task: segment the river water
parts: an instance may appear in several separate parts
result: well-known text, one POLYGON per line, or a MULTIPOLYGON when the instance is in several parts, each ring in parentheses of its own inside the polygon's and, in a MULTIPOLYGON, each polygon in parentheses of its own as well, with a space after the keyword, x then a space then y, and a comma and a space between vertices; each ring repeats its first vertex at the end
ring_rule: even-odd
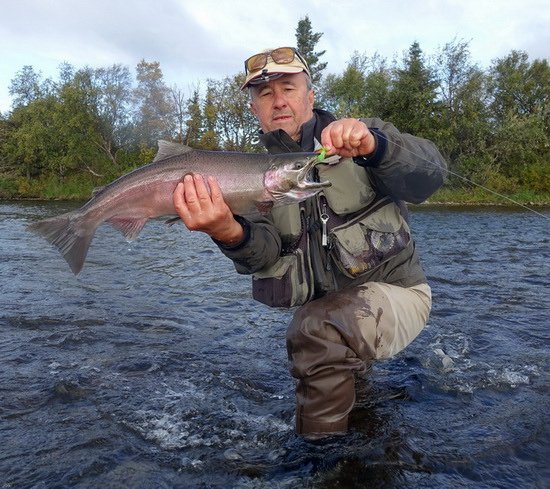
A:
POLYGON ((138 240, 129 244, 109 225, 98 229, 83 272, 75 278, 56 250, 24 228, 29 222, 75 208, 75 203, 0 203, 0 488, 387 488, 550 488, 548 366, 550 286, 550 236, 548 219, 516 209, 415 208, 412 214, 412 227, 434 295, 434 308, 427 328, 402 354, 377 364, 357 383, 358 400, 347 436, 321 444, 306 443, 293 434, 294 386, 286 366, 285 331, 291 312, 268 308, 251 300, 249 278, 235 274, 232 265, 205 236, 157 221, 148 223, 138 240))

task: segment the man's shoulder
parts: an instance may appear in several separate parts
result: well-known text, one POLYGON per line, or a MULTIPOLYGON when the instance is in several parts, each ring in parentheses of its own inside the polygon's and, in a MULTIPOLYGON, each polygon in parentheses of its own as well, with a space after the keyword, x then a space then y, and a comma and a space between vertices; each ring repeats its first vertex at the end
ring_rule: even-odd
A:
POLYGON ((320 126, 325 127, 332 122, 336 120, 336 117, 330 112, 322 109, 316 108, 314 108, 313 111, 315 116, 317 120, 320 124, 320 126))

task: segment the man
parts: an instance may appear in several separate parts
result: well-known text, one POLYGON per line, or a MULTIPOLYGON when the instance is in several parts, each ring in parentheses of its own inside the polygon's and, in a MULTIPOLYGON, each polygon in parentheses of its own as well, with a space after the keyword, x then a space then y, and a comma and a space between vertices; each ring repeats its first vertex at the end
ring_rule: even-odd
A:
POLYGON ((317 166, 317 178, 330 181, 333 185, 309 200, 274 209, 267 217, 247 218, 234 216, 224 201, 218 184, 212 177, 186 176, 173 195, 176 209, 188 229, 206 232, 213 238, 225 255, 232 259, 238 272, 253 275, 253 296, 268 305, 288 307, 299 305, 287 331, 287 346, 292 375, 297 379, 296 431, 310 438, 345 432, 348 427, 348 415, 355 401, 354 373, 364 370, 367 362, 392 356, 408 345, 426 325, 431 307, 431 292, 421 267, 404 213, 403 201, 421 203, 442 184, 446 164, 432 142, 400 132, 392 125, 375 118, 337 120, 327 112, 313 108, 314 97, 308 65, 297 50, 284 47, 259 53, 245 60, 246 78, 242 88, 250 90, 250 106, 261 126, 260 139, 270 153, 313 151, 322 146, 334 157, 317 166))

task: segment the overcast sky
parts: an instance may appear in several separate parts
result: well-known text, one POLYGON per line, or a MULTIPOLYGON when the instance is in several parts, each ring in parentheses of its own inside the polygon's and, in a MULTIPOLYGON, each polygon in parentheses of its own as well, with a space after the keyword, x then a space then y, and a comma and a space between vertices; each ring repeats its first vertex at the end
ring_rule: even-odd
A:
POLYGON ((416 40, 427 55, 434 54, 440 47, 456 38, 469 42, 472 60, 487 68, 493 59, 506 55, 513 49, 527 51, 531 58, 550 58, 550 0, 269 0, 0 0, 0 111, 5 112, 12 106, 8 91, 10 81, 23 66, 31 65, 44 76, 57 78, 58 66, 65 61, 78 68, 85 66, 99 67, 120 63, 133 69, 140 60, 159 61, 167 84, 190 90, 208 78, 220 79, 242 70, 244 58, 265 48, 296 44, 295 31, 299 20, 308 14, 314 32, 324 33, 315 50, 327 50, 322 60, 329 63, 325 72, 341 73, 354 51, 371 55, 376 52, 390 60, 396 55, 400 56, 416 40))

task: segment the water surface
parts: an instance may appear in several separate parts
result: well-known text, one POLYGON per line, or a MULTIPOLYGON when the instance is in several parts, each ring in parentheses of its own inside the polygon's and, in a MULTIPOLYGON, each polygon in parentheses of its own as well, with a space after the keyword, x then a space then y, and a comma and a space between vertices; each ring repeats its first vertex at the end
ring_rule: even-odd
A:
POLYGON ((236 275, 231 264, 205 236, 157 221, 148 223, 139 239, 130 244, 106 224, 98 230, 82 273, 75 278, 64 261, 49 244, 24 229, 29 222, 74 208, 75 203, 0 203, 0 488, 122 487, 143 488, 353 488, 376 487, 417 488, 467 487, 478 488, 540 488, 549 486, 548 459, 548 355, 550 238, 548 220, 519 210, 414 208, 411 225, 434 293, 434 308, 427 328, 402 354, 377 364, 357 383, 358 397, 349 435, 324 445, 307 444, 293 434, 294 386, 286 367, 285 328, 292 312, 268 308, 250 299, 250 278, 236 275))

